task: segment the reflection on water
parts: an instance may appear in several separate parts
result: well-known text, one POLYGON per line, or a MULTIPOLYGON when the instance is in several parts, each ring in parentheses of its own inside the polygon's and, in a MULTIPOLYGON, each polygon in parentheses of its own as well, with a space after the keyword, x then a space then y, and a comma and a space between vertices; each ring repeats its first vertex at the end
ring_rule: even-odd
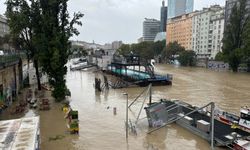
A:
MULTIPOLYGON (((143 88, 111 89, 105 92, 99 92, 95 91, 93 85, 96 74, 88 71, 83 71, 81 72, 69 72, 67 76, 67 84, 72 93, 71 102, 72 107, 79 110, 80 130, 79 138, 74 141, 75 149, 83 149, 92 150, 101 149, 105 150, 116 149, 127 150, 125 149, 136 150, 146 149, 149 150, 155 150, 190 149, 210 149, 209 143, 203 140, 184 129, 174 124, 160 130, 151 134, 145 134, 148 130, 147 120, 142 118, 146 117, 143 110, 140 119, 137 129, 138 135, 129 134, 128 144, 125 138, 125 119, 126 97, 122 94, 125 92, 129 94, 129 103, 133 101, 136 96, 143 91, 143 88), (113 115, 113 107, 117 107, 117 114, 113 115)), ((161 98, 166 98, 181 99, 189 103, 200 106, 213 101, 221 108, 228 111, 233 112, 238 114, 240 107, 246 105, 250 106, 250 75, 241 73, 220 72, 212 71, 200 68, 188 68, 176 67, 165 65, 156 65, 156 71, 161 74, 171 73, 174 77, 172 86, 163 86, 153 87, 153 100, 157 101, 161 98)), ((131 108, 129 112, 129 118, 134 121, 135 121, 144 98, 140 98, 131 108)))

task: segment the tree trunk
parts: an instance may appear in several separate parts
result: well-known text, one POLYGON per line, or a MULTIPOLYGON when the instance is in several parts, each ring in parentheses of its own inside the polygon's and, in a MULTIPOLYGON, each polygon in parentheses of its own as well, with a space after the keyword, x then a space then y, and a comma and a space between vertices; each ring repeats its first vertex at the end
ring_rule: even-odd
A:
POLYGON ((250 63, 248 63, 247 66, 247 72, 250 72, 250 63))
POLYGON ((239 67, 235 68, 236 67, 232 68, 233 72, 238 72, 238 68, 239 67))
POLYGON ((232 71, 234 72, 238 72, 238 70, 239 64, 231 64, 232 71))
POLYGON ((34 59, 34 64, 36 73, 37 83, 38 88, 39 92, 41 89, 41 85, 39 73, 38 66, 38 60, 36 59, 34 59))

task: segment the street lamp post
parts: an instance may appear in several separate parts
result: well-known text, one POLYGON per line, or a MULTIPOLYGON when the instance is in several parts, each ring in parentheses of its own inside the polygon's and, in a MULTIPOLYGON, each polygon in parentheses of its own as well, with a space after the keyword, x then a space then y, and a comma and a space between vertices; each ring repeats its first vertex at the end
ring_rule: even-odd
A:
POLYGON ((128 140, 128 94, 126 93, 122 94, 127 96, 125 97, 127 98, 126 101, 126 140, 128 140))

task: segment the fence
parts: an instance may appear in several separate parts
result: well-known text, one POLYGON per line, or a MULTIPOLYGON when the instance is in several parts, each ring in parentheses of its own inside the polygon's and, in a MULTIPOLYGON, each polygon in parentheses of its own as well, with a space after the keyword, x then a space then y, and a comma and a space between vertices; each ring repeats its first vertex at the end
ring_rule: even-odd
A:
POLYGON ((5 66, 12 65, 13 63, 17 63, 20 59, 21 57, 21 59, 25 58, 25 54, 23 53, 17 53, 15 54, 1 55, 0 58, 0 68, 7 67, 5 66))

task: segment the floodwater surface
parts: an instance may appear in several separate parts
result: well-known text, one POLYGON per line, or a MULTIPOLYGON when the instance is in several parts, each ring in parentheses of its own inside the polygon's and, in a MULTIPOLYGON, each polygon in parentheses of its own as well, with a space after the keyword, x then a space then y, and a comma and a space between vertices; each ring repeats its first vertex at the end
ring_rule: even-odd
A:
MULTIPOLYGON (((146 134, 149 131, 145 113, 143 108, 136 127, 137 135, 130 133, 126 142, 125 126, 126 104, 126 96, 122 94, 127 92, 129 104, 145 89, 141 87, 120 89, 112 89, 101 92, 95 91, 93 84, 96 76, 102 78, 102 75, 91 71, 76 71, 67 73, 67 85, 71 92, 71 107, 79 111, 80 129, 80 133, 77 137, 72 137, 73 149, 88 150, 96 150, 100 149, 105 150, 182 150, 186 149, 191 150, 207 150, 211 148, 208 142, 182 128, 175 124, 170 125, 150 134, 146 134), (114 107, 118 110, 116 116, 113 112, 114 107)), ((210 102, 215 102, 216 106, 222 109, 239 115, 240 106, 250 106, 250 75, 242 73, 221 72, 208 70, 201 68, 191 68, 177 67, 166 65, 156 65, 156 72, 163 75, 168 73, 173 74, 173 86, 153 86, 153 101, 158 101, 162 98, 180 99, 193 105, 202 106, 210 102)), ((145 96, 143 96, 133 105, 129 111, 129 119, 134 123, 140 111, 145 96)))

